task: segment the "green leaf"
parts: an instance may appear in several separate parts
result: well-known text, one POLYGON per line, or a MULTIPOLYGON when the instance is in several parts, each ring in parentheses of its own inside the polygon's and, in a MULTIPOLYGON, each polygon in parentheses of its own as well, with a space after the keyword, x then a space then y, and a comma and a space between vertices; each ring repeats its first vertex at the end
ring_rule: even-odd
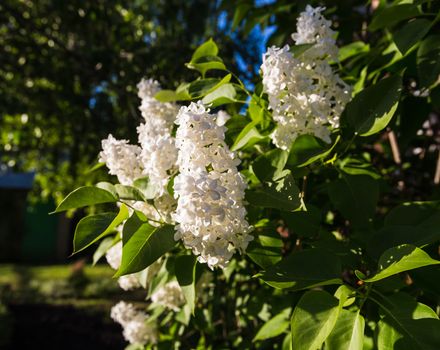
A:
POLYGON ((351 43, 340 48, 339 50, 338 57, 338 61, 340 62, 364 52, 368 52, 370 49, 369 45, 361 41, 358 41, 351 43))
POLYGON ((154 98, 160 102, 165 102, 163 103, 169 102, 173 102, 179 100, 179 97, 177 93, 173 90, 160 90, 159 93, 158 91, 154 97, 154 98))
POLYGON ((113 194, 114 197, 119 198, 115 187, 112 183, 106 182, 100 182, 95 185, 96 187, 107 191, 113 194))
POLYGON ((197 260, 196 256, 192 255, 184 255, 176 257, 175 268, 175 272, 177 280, 182 290, 184 296, 192 314, 194 315, 194 312, 196 296, 195 284, 197 260))
POLYGON ((417 6, 412 4, 400 4, 402 5, 391 6, 387 8, 377 11, 377 13, 368 27, 370 31, 375 31, 386 27, 388 28, 396 24, 401 21, 420 15, 421 13, 417 6))
POLYGON ((293 178, 290 174, 275 182, 266 182, 262 187, 252 190, 246 191, 246 200, 252 205, 260 207, 280 209, 286 211, 292 211, 300 207, 299 190, 295 183, 293 178))
POLYGON ((382 252, 389 248, 406 243, 412 244, 419 247, 428 244, 432 243, 440 239, 440 202, 413 202, 402 204, 391 210, 385 218, 383 227, 374 234, 369 243, 368 250, 373 258, 378 258, 382 252))
POLYGON ((216 56, 218 53, 218 48, 215 42, 214 42, 211 37, 210 39, 199 46, 195 51, 192 56, 191 61, 192 62, 202 57, 209 56, 216 56))
POLYGON ((185 83, 182 83, 177 87, 175 92, 178 99, 179 100, 190 100, 191 98, 190 94, 189 94, 188 90, 190 83, 183 82, 185 83))
POLYGON ((261 267, 263 268, 267 268, 273 265, 278 262, 282 259, 282 251, 283 243, 280 236, 276 231, 276 228, 270 226, 266 228, 257 228, 255 231, 255 236, 254 240, 249 243, 246 253, 251 259, 253 261, 261 267))
POLYGON ((290 51, 293 55, 296 59, 297 58, 299 57, 309 49, 315 45, 315 43, 310 43, 312 44, 303 44, 293 45, 290 47, 290 51))
POLYGON ((156 197, 158 190, 150 181, 148 177, 145 177, 137 179, 133 182, 133 187, 134 187, 140 191, 144 199, 153 199, 156 197))
POLYGON ((118 199, 114 194, 106 190, 92 186, 85 186, 77 189, 70 193, 60 204, 56 209, 54 213, 62 212, 70 209, 74 209, 93 205, 105 203, 116 202, 118 199))
POLYGON ((334 328, 328 337, 325 344, 325 348, 329 350, 338 350, 342 349, 347 350, 363 350, 363 342, 365 325, 365 321, 362 315, 358 312, 354 312, 342 309, 334 328))
POLYGON ((318 235, 320 228, 321 212, 318 208, 308 205, 307 207, 307 211, 283 212, 282 217, 288 227, 290 232, 300 237, 315 237, 318 235))
POLYGON ((296 350, 314 350, 321 349, 322 345, 333 329, 336 323, 339 313, 339 303, 337 299, 325 291, 309 291, 304 294, 299 301, 294 310, 291 320, 292 348, 296 350))
POLYGON ((440 343, 440 322, 435 312, 426 305, 417 302, 406 294, 402 293, 398 293, 377 302, 386 316, 378 323, 378 330, 377 345, 379 350, 411 350, 415 349, 432 350, 437 350, 440 343))
POLYGON ((398 106, 402 87, 401 80, 403 79, 398 75, 383 79, 376 84, 366 88, 354 97, 352 101, 348 103, 342 117, 346 119, 348 124, 353 128, 355 132, 361 136, 369 136, 379 132, 387 126, 394 114, 398 106))
POLYGON ((373 258, 377 259, 385 250, 401 244, 412 244, 416 246, 422 246, 437 241, 440 236, 439 230, 434 228, 426 229, 416 226, 394 225, 390 226, 385 226, 375 232, 368 243, 368 252, 373 258))
POLYGON ((77 226, 76 226, 73 243, 73 255, 83 250, 114 231, 118 225, 120 225, 129 215, 127 207, 122 203, 118 214, 112 213, 101 213, 93 215, 90 215, 80 220, 77 226))
POLYGON ((231 74, 227 74, 224 78, 220 79, 216 78, 212 78, 200 79, 193 82, 188 86, 188 92, 192 99, 198 99, 202 97, 215 90, 221 86, 229 82, 232 76, 231 74))
POLYGON ((342 213, 345 218, 349 220, 354 227, 362 229, 371 227, 371 222, 376 210, 376 206, 379 196, 379 189, 378 182, 369 176, 363 175, 357 175, 353 176, 349 175, 343 175, 342 178, 332 182, 328 186, 328 190, 330 199, 334 206, 342 213))
POLYGON ((166 187, 168 194, 172 197, 174 197, 174 185, 175 175, 171 177, 166 187))
POLYGON ((278 149, 274 149, 262 155, 257 157, 255 161, 252 163, 252 167, 253 171, 259 180, 262 182, 275 180, 275 181, 281 178, 286 175, 286 171, 284 171, 284 167, 287 161, 288 156, 288 152, 278 149))
POLYGON ((140 190, 134 187, 119 184, 115 184, 115 188, 120 199, 129 200, 140 201, 145 202, 148 200, 147 199, 140 190))
POLYGON ((343 284, 335 291, 334 296, 339 300, 339 304, 341 308, 343 307, 347 307, 353 304, 355 300, 356 291, 352 288, 344 284, 343 284))
POLYGON ((359 159, 350 157, 347 157, 340 162, 340 166, 341 170, 350 175, 366 175, 371 177, 376 180, 381 179, 381 175, 377 173, 376 169, 375 169, 371 163, 363 159, 359 159))
POLYGON ((375 282, 396 274, 406 271, 430 265, 440 264, 440 261, 434 260, 425 252, 419 248, 409 244, 405 244, 389 249, 384 252, 379 260, 379 270, 374 276, 364 280, 366 282, 375 282))
POLYGON ((401 29, 393 35, 393 39, 400 52, 404 55, 415 45, 428 33, 431 26, 431 21, 424 19, 416 19, 409 22, 401 29))
MULTIPOLYGON (((191 318, 191 312, 188 304, 185 304, 177 313, 175 317, 175 320, 181 323, 186 326, 188 326, 189 323, 191 318)), ((165 348, 170 348, 169 346, 165 348)))
POLYGON ((340 137, 337 138, 334 143, 331 147, 326 143, 319 139, 311 135, 299 135, 294 142, 290 150, 288 159, 287 164, 291 166, 302 167, 306 166, 314 162, 327 157, 339 141, 340 137))
POLYGON ((93 265, 97 265, 95 264, 105 255, 108 250, 120 240, 119 234, 118 234, 113 237, 107 237, 102 240, 93 255, 93 265))
POLYGON ((90 168, 86 170, 84 174, 89 174, 105 166, 106 165, 105 162, 99 162, 97 163, 90 168))
POLYGON ((154 227, 144 220, 135 212, 125 224, 123 232, 123 248, 121 266, 114 276, 116 277, 141 271, 153 263, 167 252, 174 248, 176 244, 174 240, 174 227, 171 225, 164 225, 160 227, 154 227))
POLYGON ((286 335, 283 341, 281 350, 292 350, 292 345, 291 332, 289 331, 286 335))
POLYGON ((259 330, 252 341, 264 340, 268 339, 273 338, 283 333, 288 329, 290 322, 289 317, 291 312, 291 308, 286 308, 278 314, 265 323, 259 330))
POLYGON ((296 252, 285 258, 276 264, 268 268, 258 276, 265 282, 271 286, 278 289, 288 288, 292 290, 299 290, 319 286, 335 284, 340 284, 341 266, 339 258, 335 255, 327 251, 320 249, 309 249, 296 252))
POLYGON ((267 136, 261 135, 259 131, 255 127, 258 122, 252 121, 244 127, 235 140, 231 148, 232 151, 236 151, 242 148, 252 146, 262 140, 267 139, 267 136))
POLYGON ((385 218, 384 223, 385 226, 401 225, 418 226, 425 230, 431 227, 436 231, 440 233, 440 201, 428 201, 422 202, 408 202, 397 206, 390 211, 385 218))
POLYGON ((220 86, 216 89, 205 96, 201 101, 206 105, 211 105, 212 108, 214 108, 221 105, 226 104, 237 102, 236 97, 236 91, 232 83, 227 83, 220 86))
POLYGON ((202 75, 203 78, 208 70, 227 70, 221 58, 217 56, 205 56, 197 59, 188 63, 187 66, 188 68, 193 69, 199 71, 202 75))
POLYGON ((420 46, 417 53, 417 68, 419 80, 422 87, 430 87, 439 83, 440 79, 440 34, 431 35, 421 42, 420 46))

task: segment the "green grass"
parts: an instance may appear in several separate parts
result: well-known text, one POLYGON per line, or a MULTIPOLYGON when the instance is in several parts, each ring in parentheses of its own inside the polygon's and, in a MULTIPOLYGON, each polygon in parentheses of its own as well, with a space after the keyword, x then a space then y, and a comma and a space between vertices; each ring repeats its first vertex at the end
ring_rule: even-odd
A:
POLYGON ((102 304, 104 299, 108 300, 104 304, 111 303, 121 292, 116 279, 112 278, 115 272, 109 266, 105 265, 92 266, 79 263, 68 265, 31 266, 7 264, 0 265, 0 300, 12 302, 31 303, 68 304, 78 306, 96 304, 102 304))
MULTIPOLYGON (((8 264, 6 265, 0 265, 0 284, 6 284, 15 285, 27 278, 43 281, 68 279, 73 274, 73 265, 61 265, 39 266, 29 266, 8 264)), ((99 265, 97 266, 85 266, 83 269, 85 276, 92 281, 104 279, 111 279, 115 271, 106 265, 99 265)))

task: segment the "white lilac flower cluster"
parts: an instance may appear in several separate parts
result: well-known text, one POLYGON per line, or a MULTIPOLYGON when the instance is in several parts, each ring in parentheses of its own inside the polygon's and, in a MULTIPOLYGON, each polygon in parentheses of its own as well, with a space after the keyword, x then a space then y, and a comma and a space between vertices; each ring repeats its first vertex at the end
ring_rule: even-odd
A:
POLYGON ((185 302, 185 300, 181 289, 177 281, 172 281, 167 283, 152 294, 151 298, 152 302, 163 306, 174 311, 179 311, 181 307, 185 302))
MULTIPOLYGON (((176 240, 182 239, 185 245, 193 250, 200 262, 207 263, 212 269, 215 265, 224 268, 236 250, 244 251, 252 237, 248 234, 250 228, 245 218, 246 211, 243 205, 244 190, 247 185, 237 170, 238 160, 224 142, 225 124, 229 117, 224 111, 212 116, 200 103, 178 109, 177 105, 172 103, 162 103, 153 98, 160 88, 156 81, 144 78, 138 85, 138 94, 142 101, 140 108, 144 121, 138 128, 140 146, 131 145, 125 140, 116 140, 111 136, 102 142, 103 150, 100 155, 100 160, 106 163, 110 173, 116 175, 122 185, 131 185, 135 179, 147 175, 151 183, 158 191, 153 206, 143 202, 130 203, 132 207, 143 212, 152 219, 178 222, 176 240), (170 179, 177 171, 181 171, 174 181, 175 198, 178 199, 179 206, 176 211, 176 200, 169 195, 166 187, 170 179), (176 115, 180 116, 176 122, 179 126, 176 139, 171 135, 176 115)), ((130 288, 131 277, 123 277, 121 283, 124 288, 130 288)))
POLYGON ((144 123, 137 128, 140 146, 128 144, 128 140, 117 140, 110 134, 107 139, 102 141, 102 150, 98 161, 106 163, 111 175, 116 175, 121 185, 132 185, 135 180, 144 176, 148 176, 150 183, 157 191, 157 196, 154 202, 154 206, 141 202, 131 203, 134 208, 141 211, 149 217, 156 220, 164 219, 168 223, 171 219, 171 213, 175 208, 175 201, 168 193, 166 187, 171 177, 176 171, 177 151, 172 133, 175 118, 178 112, 178 105, 171 103, 161 103, 154 98, 155 94, 161 89, 158 82, 151 79, 142 79, 138 86, 138 95, 141 99, 141 104, 139 108, 144 119, 144 123))
POLYGON ((175 119, 179 109, 177 105, 173 103, 162 103, 155 99, 155 94, 160 90, 160 86, 158 82, 151 79, 142 79, 138 86, 138 95, 142 102, 140 108, 141 113, 144 119, 144 123, 140 125, 137 129, 139 136, 139 142, 141 146, 140 158, 144 168, 144 173, 149 176, 150 182, 159 190, 159 196, 167 195, 166 187, 171 177, 176 171, 177 150, 176 150, 174 137, 172 137, 172 131, 175 119))
POLYGON ((335 32, 330 28, 331 22, 325 19, 321 14, 324 8, 313 8, 308 5, 297 21, 297 32, 291 35, 296 45, 309 44, 314 45, 301 54, 296 55, 290 51, 288 44, 282 48, 271 46, 263 56, 262 70, 264 91, 269 95, 269 107, 273 112, 273 118, 278 124, 272 136, 273 141, 276 146, 284 150, 288 150, 299 135, 310 134, 330 143, 331 128, 339 128, 339 118, 346 104, 351 100, 351 89, 332 69, 329 63, 330 60, 336 60, 338 51, 334 38, 335 32))
MULTIPOLYGON (((108 263, 113 269, 118 270, 120 266, 122 257, 122 241, 120 241, 114 245, 109 249, 107 250, 106 255, 106 259, 108 263)), ((142 287, 136 274, 128 274, 130 275, 125 275, 118 278, 118 283, 121 288, 126 291, 142 287)))
POLYGON ((148 343, 155 343, 157 340, 157 330, 154 324, 147 322, 148 316, 145 312, 139 310, 132 304, 122 301, 111 308, 111 318, 123 327, 123 335, 126 340, 132 344, 144 345, 148 343))
POLYGON ((174 180, 174 193, 177 200, 177 208, 173 219, 177 222, 175 240, 182 239, 186 247, 190 248, 201 263, 207 263, 210 268, 217 267, 224 268, 227 264, 236 250, 244 251, 252 237, 248 234, 251 228, 246 220, 246 211, 243 204, 244 191, 246 187, 246 183, 236 168, 240 161, 229 149, 224 140, 225 135, 224 116, 220 117, 212 114, 200 103, 191 103, 187 108, 182 106, 176 119, 178 127, 176 135, 176 145, 179 151, 177 163, 179 168, 179 174, 174 180))
POLYGON ((136 178, 142 177, 143 168, 139 161, 139 157, 141 153, 141 147, 134 145, 130 145, 127 140, 117 140, 110 134, 107 139, 102 140, 102 150, 99 156, 99 162, 104 162, 109 170, 109 174, 117 176, 119 182, 123 185, 131 185, 136 178))

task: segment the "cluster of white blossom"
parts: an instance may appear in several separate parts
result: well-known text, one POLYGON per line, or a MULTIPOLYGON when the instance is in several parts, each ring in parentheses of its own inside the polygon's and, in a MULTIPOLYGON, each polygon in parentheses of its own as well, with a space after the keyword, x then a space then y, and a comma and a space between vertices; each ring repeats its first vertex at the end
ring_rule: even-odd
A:
POLYGON ((338 51, 335 38, 336 34, 331 28, 331 21, 325 19, 320 13, 326 9, 322 7, 314 8, 307 4, 305 11, 301 13, 297 20, 297 32, 292 34, 292 38, 295 42, 296 45, 309 44, 315 44, 310 49, 306 51, 305 56, 311 58, 311 59, 328 57, 332 59, 337 59, 338 51))
POLYGON ((272 136, 274 144, 281 149, 288 150, 299 135, 306 134, 311 134, 327 142, 331 141, 330 137, 331 129, 339 127, 339 118, 346 104, 351 99, 351 89, 332 69, 329 62, 336 59, 338 50, 334 38, 335 32, 330 28, 331 22, 326 20, 321 14, 324 9, 320 7, 314 8, 307 6, 306 11, 301 13, 297 21, 297 32, 291 35, 297 45, 306 44, 314 44, 301 54, 296 55, 290 51, 288 44, 282 48, 272 47, 264 54, 261 69, 263 76, 264 91, 269 95, 269 107, 273 112, 273 118, 278 124, 272 136))
POLYGON ((181 289, 177 281, 172 281, 167 283, 152 294, 151 298, 152 302, 161 305, 174 311, 179 311, 181 306, 185 303, 185 300, 181 289))
POLYGON ((224 142, 225 130, 225 118, 210 114, 201 102, 191 103, 188 107, 181 107, 176 120, 178 127, 176 135, 176 145, 179 151, 177 163, 180 172, 174 181, 174 193, 177 200, 177 208, 173 219, 177 222, 175 240, 182 239, 186 247, 190 248, 201 263, 207 263, 210 268, 217 266, 224 268, 227 264, 236 250, 244 251, 252 237, 248 234, 251 228, 246 220, 246 211, 243 204, 244 191, 247 185, 237 169, 239 161, 224 142))
POLYGON ((123 328, 123 335, 126 340, 132 344, 144 345, 148 343, 155 343, 157 340, 157 330, 154 324, 147 322, 148 315, 144 312, 136 309, 134 305, 123 301, 120 302, 111 308, 111 316, 114 321, 119 323, 123 328))
POLYGON ((155 94, 160 90, 160 86, 158 82, 151 79, 142 79, 138 86, 138 95, 142 102, 140 108, 141 113, 144 119, 144 123, 137 128, 139 136, 139 142, 141 146, 140 158, 143 164, 144 172, 149 178, 152 184, 157 187, 160 196, 167 194, 166 187, 170 178, 176 171, 177 150, 176 150, 174 137, 172 137, 172 131, 175 119, 178 112, 178 106, 173 103, 162 103, 155 99, 155 94))
MULTIPOLYGON (((121 263, 122 257, 122 241, 120 241, 114 245, 109 249, 107 250, 106 255, 106 259, 109 265, 115 270, 119 269, 121 263)), ((141 287, 139 280, 136 274, 128 274, 130 275, 125 275, 118 278, 118 283, 121 288, 126 291, 135 289, 141 287)))
POLYGON ((154 200, 154 206, 143 202, 129 203, 136 209, 140 210, 151 219, 171 222, 171 214, 175 209, 176 203, 173 197, 168 194, 166 187, 172 175, 176 173, 177 150, 172 132, 174 121, 178 112, 178 106, 173 103, 163 103, 156 100, 154 96, 160 89, 159 83, 151 79, 142 79, 138 86, 138 95, 141 99, 140 110, 145 122, 137 128, 140 146, 128 144, 128 140, 117 140, 110 134, 107 139, 102 141, 102 150, 98 161, 106 163, 110 174, 117 176, 119 182, 123 185, 132 185, 134 180, 147 176, 153 188, 157 189, 157 196, 154 200))
POLYGON ((117 140, 110 134, 107 139, 102 140, 102 150, 99 156, 99 162, 104 162, 109 170, 109 174, 117 176, 119 182, 123 185, 131 185, 135 179, 142 177, 143 168, 139 160, 139 157, 141 153, 141 147, 134 145, 130 145, 127 140, 117 140))

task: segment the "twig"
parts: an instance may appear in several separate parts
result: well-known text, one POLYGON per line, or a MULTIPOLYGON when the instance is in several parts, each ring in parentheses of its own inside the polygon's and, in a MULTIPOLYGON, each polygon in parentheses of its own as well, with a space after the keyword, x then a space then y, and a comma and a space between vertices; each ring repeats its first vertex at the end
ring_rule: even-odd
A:
POLYGON ((436 170, 434 178, 434 184, 438 185, 439 183, 440 185, 440 148, 439 146, 438 153, 438 157, 437 161, 436 170))
POLYGON ((388 138, 390 143, 393 156, 394 162, 399 165, 401 164, 401 158, 399 149, 396 136, 393 130, 389 129, 387 131, 388 138))

